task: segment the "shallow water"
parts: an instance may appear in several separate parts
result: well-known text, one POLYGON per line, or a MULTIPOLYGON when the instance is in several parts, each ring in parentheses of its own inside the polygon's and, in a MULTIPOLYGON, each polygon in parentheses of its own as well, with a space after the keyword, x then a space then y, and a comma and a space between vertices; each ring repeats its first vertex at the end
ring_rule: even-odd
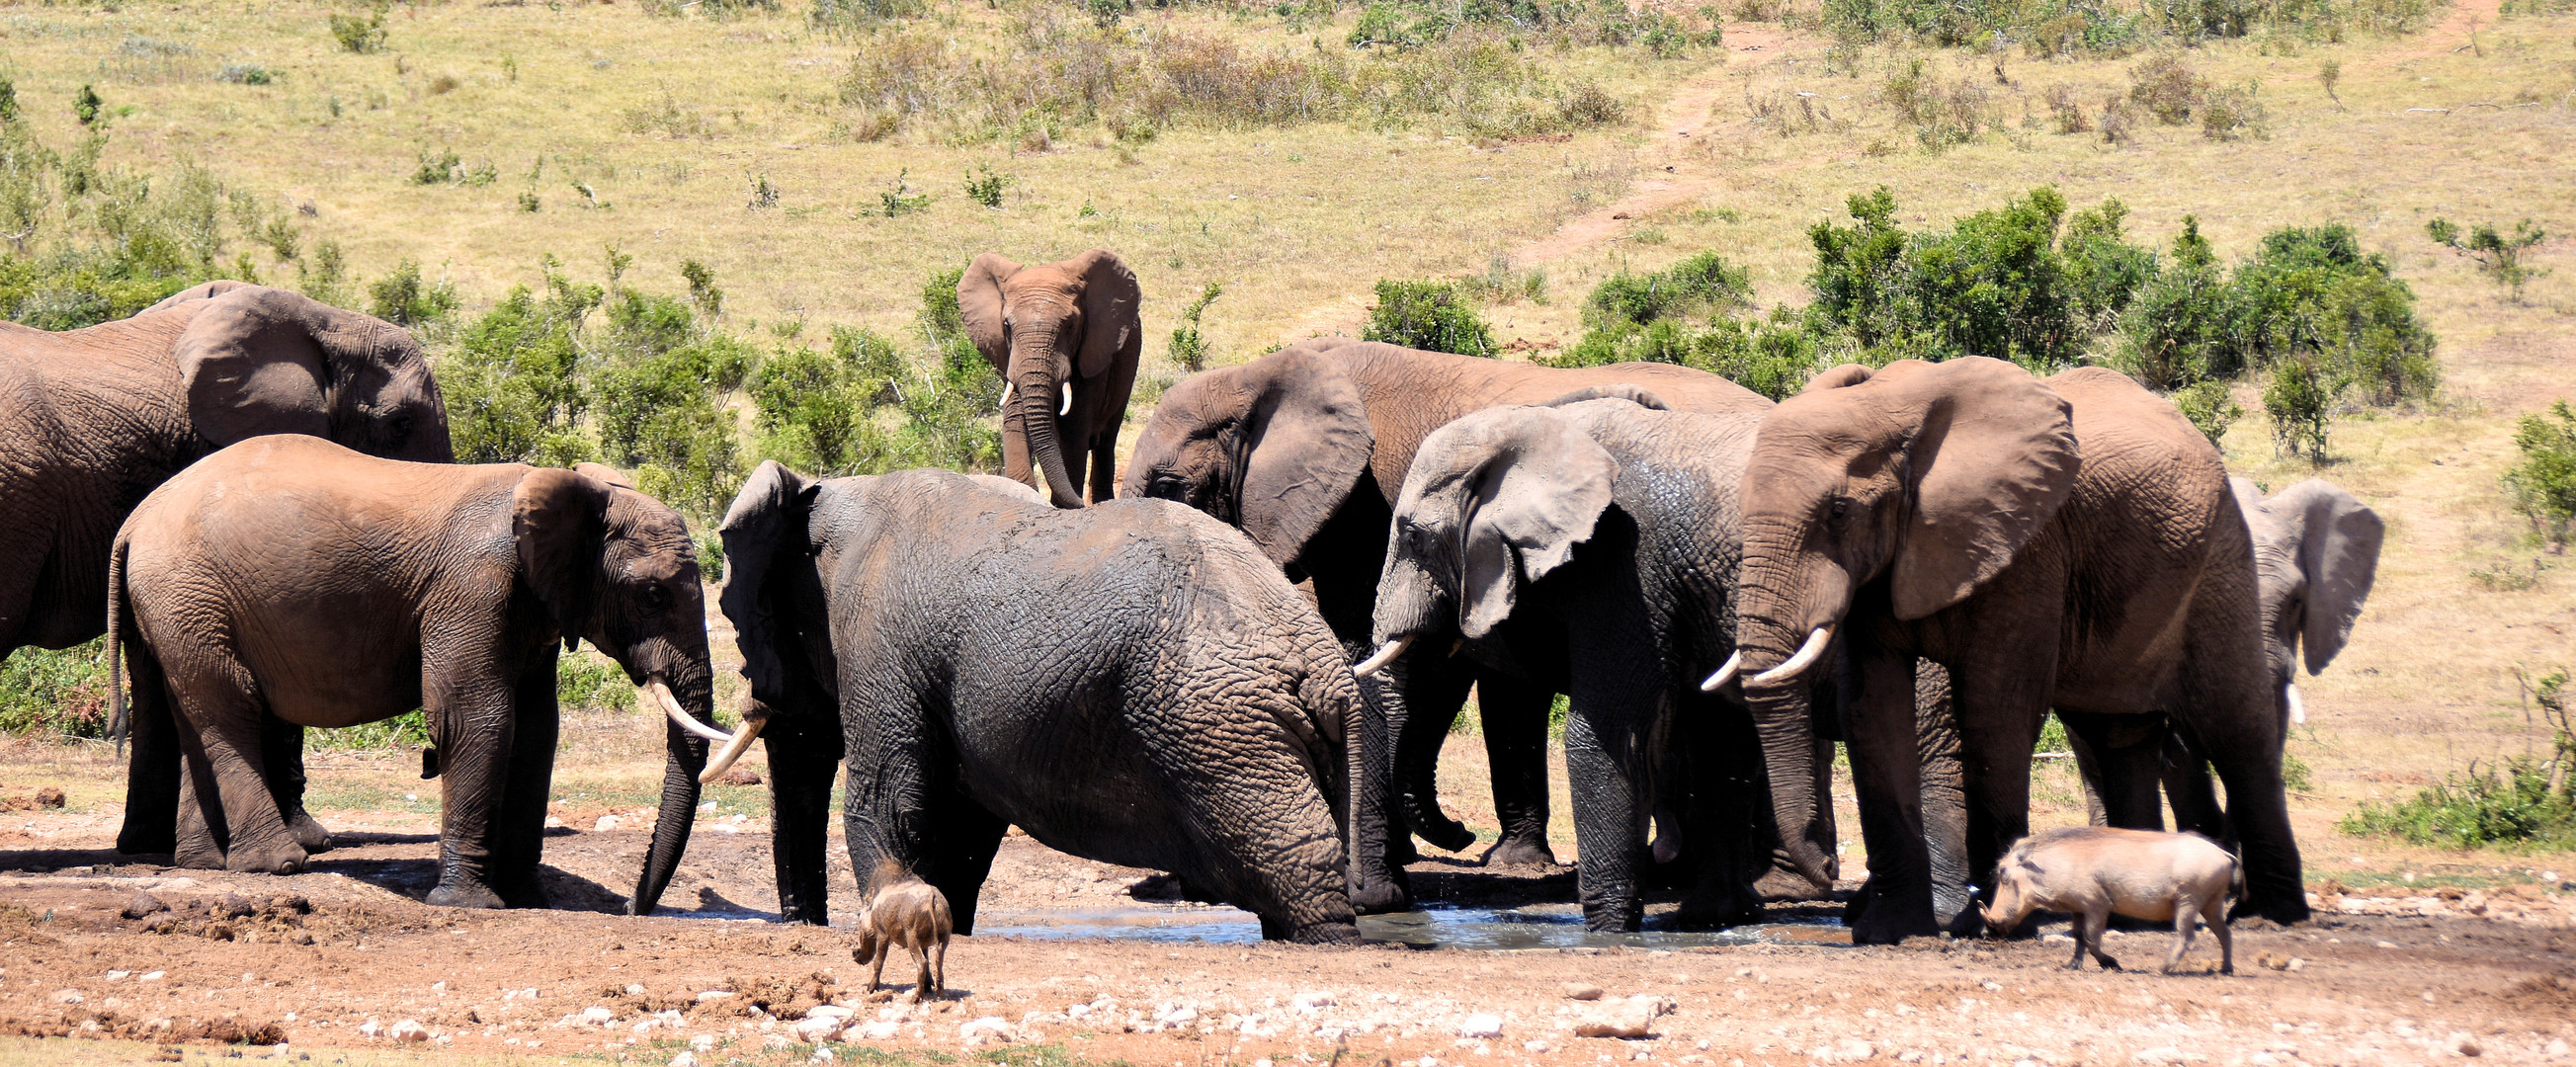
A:
MULTIPOLYGON (((1570 904, 1509 909, 1435 906, 1421 911, 1360 917, 1359 926, 1364 940, 1417 946, 1483 950, 1534 950, 1583 947, 1677 948, 1766 943, 1849 945, 1849 935, 1838 921, 1828 919, 1749 925, 1721 931, 1675 931, 1650 929, 1634 933, 1592 933, 1584 930, 1579 909, 1570 904)), ((1136 908, 1027 912, 987 912, 978 916, 977 933, 1037 938, 1103 938, 1157 942, 1253 943, 1260 940, 1259 923, 1252 914, 1231 908, 1136 908)))

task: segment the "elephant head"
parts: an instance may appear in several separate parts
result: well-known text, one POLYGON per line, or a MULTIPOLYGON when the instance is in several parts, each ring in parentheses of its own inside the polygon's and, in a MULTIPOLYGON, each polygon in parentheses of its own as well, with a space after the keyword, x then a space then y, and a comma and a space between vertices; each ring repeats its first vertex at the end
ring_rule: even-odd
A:
POLYGON ((1370 462, 1374 441, 1358 386, 1338 367, 1300 345, 1248 363, 1193 375, 1167 390, 1134 449, 1125 481, 1125 494, 1176 500, 1242 529, 1274 562, 1292 567, 1311 540, 1354 490, 1370 462))
POLYGON ((2385 528, 2378 515, 2348 492, 2320 479, 2305 480, 2265 499, 2253 483, 2241 477, 2229 479, 2253 538, 2268 662, 2290 721, 2305 722, 2304 709, 2294 684, 2300 655, 2310 676, 2321 672, 2342 649, 2371 589, 2385 528))
POLYGON ((752 706, 764 714, 836 717, 837 683, 829 641, 804 642, 799 634, 781 631, 780 617, 820 617, 821 612, 797 612, 797 604, 820 608, 822 588, 811 545, 807 519, 822 485, 772 460, 763 462, 738 492, 720 528, 728 563, 727 581, 720 596, 720 609, 734 622, 752 706))
MULTIPOLYGON (((1051 500, 1061 508, 1082 507, 1080 441, 1067 445, 1062 418, 1073 410, 1076 383, 1102 382, 1123 364, 1130 379, 1142 347, 1137 277, 1111 252, 1096 249, 1062 262, 1025 268, 991 252, 975 256, 958 281, 959 311, 968 336, 1006 382, 1005 447, 1018 453, 1010 465, 1015 478, 1026 472, 1031 461, 1043 473, 1051 500), (1071 463, 1065 458, 1068 446, 1078 453, 1071 463)), ((1116 400, 1123 413, 1124 394, 1116 400)))
POLYGON ((144 312, 176 311, 191 316, 173 348, 190 421, 203 447, 210 451, 256 435, 292 433, 321 437, 370 455, 421 462, 451 462, 453 455, 444 406, 424 352, 408 331, 364 314, 336 308, 285 290, 218 280, 180 292, 144 312))
POLYGON ((568 649, 585 639, 620 664, 640 690, 642 703, 673 720, 666 734, 666 771, 654 835, 629 912, 649 915, 686 848, 702 779, 720 775, 758 731, 760 719, 747 716, 744 728, 730 736, 712 726, 712 678, 696 549, 679 514, 635 489, 621 473, 592 463, 574 469, 534 468, 513 490, 513 522, 519 582, 543 607, 568 649), (725 748, 711 764, 706 749, 709 738, 725 741, 725 748))
POLYGON ((1822 882, 1827 860, 1817 842, 1810 766, 1813 738, 1808 685, 1790 683, 1822 658, 1861 587, 1885 577, 1893 613, 1900 620, 1919 619, 1963 601, 2011 563, 2017 553, 2050 524, 2073 490, 2079 463, 2068 403, 2013 363, 1972 356, 1937 364, 1903 360, 1874 373, 1856 365, 1829 370, 1766 417, 1758 430, 1743 482, 1744 552, 1739 584, 1739 656, 1709 681, 1721 684, 1737 665, 1756 674, 1744 685, 1765 753, 1783 846, 1805 876, 1822 882))

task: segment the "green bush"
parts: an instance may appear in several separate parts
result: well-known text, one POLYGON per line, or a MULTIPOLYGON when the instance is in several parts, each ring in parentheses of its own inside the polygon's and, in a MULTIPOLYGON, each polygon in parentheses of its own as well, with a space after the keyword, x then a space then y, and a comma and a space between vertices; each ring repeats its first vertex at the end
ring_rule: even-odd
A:
POLYGON ((2532 523, 2536 533, 2549 543, 2565 544, 2576 521, 2576 412, 2565 399, 2557 400, 2545 414, 2525 415, 2519 421, 2514 439, 2523 459, 2502 476, 2507 487, 2514 493, 2517 506, 2532 523))
POLYGON ((2232 387, 2227 382, 2210 380, 2196 383, 2173 392, 2171 398, 2178 411, 2209 439, 2214 447, 2220 447, 2227 429, 2244 414, 2242 407, 2234 401, 2232 387))
POLYGON ((367 16, 336 12, 328 15, 328 24, 331 34, 343 50, 355 54, 373 54, 382 50, 387 40, 386 15, 381 9, 367 16))
POLYGON ((1585 302, 1585 319, 1593 328, 1620 323, 1644 324, 1662 319, 1736 310, 1749 305, 1751 293, 1749 276, 1744 270, 1730 266, 1719 253, 1713 251, 1696 254, 1663 271, 1635 276, 1624 270, 1597 286, 1585 302))
POLYGON ((403 259, 391 274, 369 286, 368 312, 378 318, 406 327, 419 327, 445 320, 457 309, 459 302, 452 285, 443 280, 434 284, 425 283, 416 260, 403 259))
POLYGON ((24 646, 0 661, 0 736, 48 735, 66 738, 104 738, 112 710, 103 638, 59 652, 24 646))
POLYGON ((2568 759, 2563 752, 2555 762, 2511 757, 2482 771, 2475 765, 2403 802, 2366 804, 2339 822, 2338 829, 2352 836, 2394 836, 2418 845, 2458 848, 2500 845, 2576 850, 2576 802, 2571 802, 2563 784, 2554 792, 2549 786, 2558 762, 2568 759))
POLYGON ((2427 224, 2427 234, 2435 241, 2476 262, 2481 270, 2509 289, 2514 300, 2520 302, 2524 285, 2530 280, 2546 275, 2549 271, 2523 266, 2522 256, 2525 251, 2545 240, 2545 232, 2524 219, 2517 223, 2512 235, 2507 237, 2490 224, 2477 224, 2464 236, 2459 227, 2445 218, 2436 217, 2427 224))
POLYGON ((2135 296, 2111 363, 2151 388, 2172 391, 2243 371, 2245 358, 2233 339, 2233 291, 2210 243, 2199 232, 2196 217, 2187 215, 2164 264, 2147 263, 2150 277, 2135 296))
POLYGON ((1200 331, 1201 319, 1207 307, 1222 294, 1222 283, 1212 281, 1207 284, 1201 295, 1183 308, 1173 332, 1167 352, 1170 359, 1187 373, 1196 373, 1205 370, 1209 347, 1200 331))
POLYGON ((1401 281, 1382 279, 1375 284, 1376 304, 1371 308, 1362 339, 1428 350, 1478 356, 1492 356, 1497 350, 1489 328, 1456 283, 1436 281, 1401 281))
MULTIPOLYGON (((2239 341, 2243 368, 2267 366, 2289 358, 2315 359, 2322 388, 2337 392, 2348 385, 2366 402, 2382 405, 2430 397, 2438 383, 2433 337, 2414 317, 2414 295, 2380 253, 2363 253, 2350 226, 2283 227, 2266 235, 2256 256, 2235 270, 2232 332, 2239 341)), ((2220 366, 2218 373, 2236 374, 2238 366, 2220 366)))
POLYGON ((220 262, 232 241, 255 238, 224 205, 242 195, 204 167, 184 163, 165 173, 103 171, 98 162, 110 139, 105 131, 85 134, 74 149, 58 150, 39 140, 31 122, 0 121, 0 317, 46 330, 75 329, 131 315, 180 290, 234 269, 220 262))
POLYGON ((2270 381, 2263 390, 2262 403, 2272 421, 2277 450, 2290 456, 2304 454, 2313 461, 2325 459, 2328 433, 2341 387, 2312 357, 2302 355, 2275 363, 2270 381))

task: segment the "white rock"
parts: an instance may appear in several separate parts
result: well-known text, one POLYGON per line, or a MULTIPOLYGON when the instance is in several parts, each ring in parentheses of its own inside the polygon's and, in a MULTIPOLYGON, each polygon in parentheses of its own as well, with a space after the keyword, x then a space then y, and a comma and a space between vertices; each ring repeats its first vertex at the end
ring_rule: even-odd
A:
POLYGON ((2572 1048, 2569 1042, 2563 1038, 2553 1038, 2545 1048, 2545 1054, 2551 1058, 2567 1058, 2572 1052, 2576 1052, 2576 1048, 2572 1048))
POLYGON ((166 976, 166 972, 157 970, 143 974, 136 981, 143 982, 159 981, 166 976))
POLYGON ((56 992, 52 995, 51 1000, 56 1003, 69 1005, 82 1003, 84 999, 83 995, 76 990, 64 989, 56 992))
POLYGON ((899 1036, 901 1024, 896 1021, 882 1020, 871 1022, 852 1029, 859 1034, 860 1039, 881 1041, 892 1039, 899 1036))
POLYGON ((1523 1043, 1524 1052, 1535 1054, 1540 1054, 1550 1051, 1552 1047, 1548 1041, 1533 1039, 1523 1043))
POLYGON ((824 1040, 837 1033, 841 1028, 841 1021, 845 1016, 831 1015, 815 1015, 809 1012, 807 1016, 794 1024, 793 1031, 799 1038, 809 1043, 824 1040))
POLYGON ((631 983, 624 987, 625 994, 629 996, 641 996, 647 991, 645 986, 639 983, 631 983))
POLYGON ((1651 1036, 1653 1020, 1676 1007, 1671 1000, 1658 996, 1641 994, 1627 998, 1603 1001, 1575 1018, 1574 1027, 1577 1036, 1631 1039, 1651 1036))
POLYGON ((1865 1062, 1875 1057, 1877 1051, 1868 1042, 1857 1039, 1848 1039, 1838 1044, 1833 1050, 1840 1061, 1856 1063, 1865 1062))
POLYGON ((408 1043, 426 1041, 431 1035, 427 1027, 416 1020, 405 1019, 397 1022, 385 1031, 387 1037, 395 1041, 408 1043))
POLYGON ((1198 1012, 1194 1006, 1187 1004, 1169 1005, 1158 1011, 1153 1021, 1165 1027, 1185 1025, 1198 1019, 1198 1012))
POLYGON ((676 1054, 669 1062, 669 1067, 696 1067, 697 1059, 693 1052, 684 1050, 676 1054))
POLYGON ((109 970, 105 976, 106 980, 111 982, 121 980, 129 975, 130 971, 118 970, 109 970))
POLYGON ((970 1047, 986 1042, 997 1043, 1008 1043, 1015 1039, 1015 1035, 1009 1023, 999 1016, 986 1016, 962 1024, 959 1031, 961 1040, 970 1047))
POLYGON ((1485 1013, 1469 1015, 1460 1025, 1459 1033, 1462 1038, 1481 1038, 1488 1039, 1502 1037, 1503 1021, 1499 1016, 1485 1013))
POLYGON ((615 1014, 613 1010, 604 1006, 593 1006, 582 1011, 579 1015, 580 1022, 596 1025, 604 1025, 614 1020, 615 1014))
POLYGON ((1581 1001, 1599 1000, 1603 995, 1603 990, 1599 987, 1588 983, 1578 982, 1568 982, 1563 984, 1562 989, 1564 996, 1569 999, 1581 1001))
POLYGON ((620 823, 619 817, 615 815, 602 815, 595 821, 592 832, 608 832, 617 829, 620 823))
POLYGON ((847 1019, 856 1013, 851 1008, 836 1004, 824 1004, 808 1009, 806 1013, 806 1018, 818 1018, 847 1019))
POLYGON ((722 999, 734 995, 730 992, 723 990, 703 990, 696 994, 695 1001, 702 1003, 722 999))
POLYGON ((1317 991, 1296 994, 1291 1000, 1291 1008, 1299 1014, 1310 1016, 1317 1015, 1325 1008, 1335 1006, 1337 1002, 1332 993, 1317 991))
POLYGON ((383 1028, 377 1020, 371 1018, 357 1028, 357 1032, 363 1037, 372 1038, 377 1037, 383 1028))
POLYGON ((833 1063, 837 1058, 829 1048, 817 1048, 809 1058, 809 1062, 816 1063, 833 1063))
POLYGON ((1069 1019, 1079 1019, 1088 1016, 1092 1010, 1092 1006, 1087 1003, 1075 1003, 1067 1006, 1064 1013, 1069 1019))
POLYGON ((705 1034, 692 1036, 691 1041, 692 1050, 698 1053, 703 1054, 711 1052, 717 1043, 716 1036, 705 1034))
POLYGON ((2171 1066, 2201 1061, 2202 1057, 2190 1054, 2175 1046, 2158 1046, 2140 1050, 2132 1055, 2133 1061, 2141 1064, 2171 1066))

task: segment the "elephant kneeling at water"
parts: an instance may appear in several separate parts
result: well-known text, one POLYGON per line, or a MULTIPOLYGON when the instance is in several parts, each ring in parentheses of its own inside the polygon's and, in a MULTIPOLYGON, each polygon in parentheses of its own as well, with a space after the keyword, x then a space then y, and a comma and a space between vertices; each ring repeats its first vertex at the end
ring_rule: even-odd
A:
POLYGON ((957 934, 972 933, 978 892, 1009 824, 1053 848, 1097 861, 1170 871, 1259 916, 1265 937, 1310 942, 1355 942, 1354 901, 1384 894, 1382 801, 1364 771, 1361 697, 1342 650, 1313 608, 1242 534, 1176 503, 1131 499, 1061 512, 1020 489, 940 470, 817 481, 765 462, 736 497, 721 530, 731 573, 720 603, 734 624, 768 745, 781 910, 791 921, 825 921, 824 820, 835 765, 846 755, 846 834, 854 872, 874 872, 885 857, 919 874, 949 901, 957 934))
POLYGON ((617 660, 673 719, 662 802, 632 910, 650 911, 684 848, 695 807, 712 701, 702 595, 693 545, 679 516, 607 468, 421 464, 371 458, 315 437, 256 437, 205 459, 152 492, 118 532, 110 557, 109 622, 134 673, 134 765, 128 823, 164 818, 177 806, 178 865, 293 874, 308 859, 273 798, 263 728, 267 717, 303 727, 349 727, 423 708, 444 779, 439 874, 429 904, 477 907, 542 905, 536 874, 557 737, 556 643, 586 639, 617 660))

